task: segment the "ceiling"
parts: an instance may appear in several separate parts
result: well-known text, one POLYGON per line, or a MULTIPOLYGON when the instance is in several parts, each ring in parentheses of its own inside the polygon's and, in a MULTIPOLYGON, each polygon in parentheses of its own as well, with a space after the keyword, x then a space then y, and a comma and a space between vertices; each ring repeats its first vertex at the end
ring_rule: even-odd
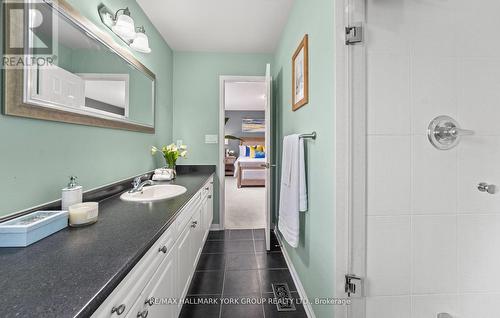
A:
POLYGON ((225 111, 265 111, 266 95, 266 87, 265 82, 230 82, 225 84, 225 111))
POLYGON ((294 0, 161 0, 136 0, 173 50, 180 51, 250 53, 273 53, 277 46, 294 0))

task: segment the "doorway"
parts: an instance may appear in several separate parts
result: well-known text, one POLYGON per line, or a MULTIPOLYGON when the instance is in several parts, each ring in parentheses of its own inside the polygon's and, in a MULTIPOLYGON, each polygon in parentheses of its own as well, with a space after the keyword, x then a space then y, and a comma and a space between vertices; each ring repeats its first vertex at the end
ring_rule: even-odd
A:
POLYGON ((270 67, 268 64, 265 76, 220 76, 220 86, 219 169, 218 173, 220 184, 220 228, 225 229, 265 229, 266 235, 266 246, 270 247, 270 194, 271 186, 270 169, 271 137, 270 96, 271 92, 270 67))

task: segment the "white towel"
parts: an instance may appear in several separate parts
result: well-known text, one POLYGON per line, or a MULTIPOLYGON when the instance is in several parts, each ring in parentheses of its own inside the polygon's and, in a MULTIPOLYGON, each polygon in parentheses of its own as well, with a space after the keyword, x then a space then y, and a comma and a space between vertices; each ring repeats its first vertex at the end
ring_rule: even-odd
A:
POLYGON ((283 143, 282 174, 281 180, 280 203, 278 228, 287 242, 293 247, 298 248, 300 227, 299 220, 299 212, 303 212, 307 210, 307 194, 305 166, 304 145, 303 140, 299 139, 299 135, 296 134, 285 137, 283 143))

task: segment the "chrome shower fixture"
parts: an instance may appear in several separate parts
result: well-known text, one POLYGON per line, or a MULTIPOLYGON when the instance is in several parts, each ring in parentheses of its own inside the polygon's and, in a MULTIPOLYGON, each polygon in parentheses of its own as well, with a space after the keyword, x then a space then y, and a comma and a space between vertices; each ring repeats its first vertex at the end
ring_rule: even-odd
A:
POLYGON ((461 129, 457 121, 452 118, 448 116, 443 115, 435 118, 431 121, 428 127, 427 135, 430 142, 434 147, 440 150, 448 150, 453 148, 457 146, 460 141, 461 137, 465 136, 469 136, 474 134, 474 132, 470 130, 461 129))

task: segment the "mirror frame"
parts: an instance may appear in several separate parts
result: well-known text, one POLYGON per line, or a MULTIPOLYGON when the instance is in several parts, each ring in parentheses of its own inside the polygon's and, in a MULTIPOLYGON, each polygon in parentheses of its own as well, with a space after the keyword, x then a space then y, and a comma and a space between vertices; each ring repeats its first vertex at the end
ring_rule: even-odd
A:
MULTIPOLYGON (((3 83, 4 101, 3 114, 11 116, 30 118, 75 124, 140 132, 154 134, 155 132, 157 97, 157 83, 155 74, 144 65, 127 49, 121 45, 115 42, 111 35, 98 27, 88 19, 83 16, 68 3, 64 0, 57 0, 57 2, 44 1, 60 14, 67 18, 83 31, 105 46, 136 69, 152 79, 152 83, 154 92, 153 97, 153 122, 152 126, 129 122, 117 119, 116 120, 98 117, 50 108, 25 102, 25 68, 21 69, 8 68, 3 70, 3 83)), ((7 23, 6 11, 3 13, 4 27, 4 38, 10 32, 10 27, 7 23)))

